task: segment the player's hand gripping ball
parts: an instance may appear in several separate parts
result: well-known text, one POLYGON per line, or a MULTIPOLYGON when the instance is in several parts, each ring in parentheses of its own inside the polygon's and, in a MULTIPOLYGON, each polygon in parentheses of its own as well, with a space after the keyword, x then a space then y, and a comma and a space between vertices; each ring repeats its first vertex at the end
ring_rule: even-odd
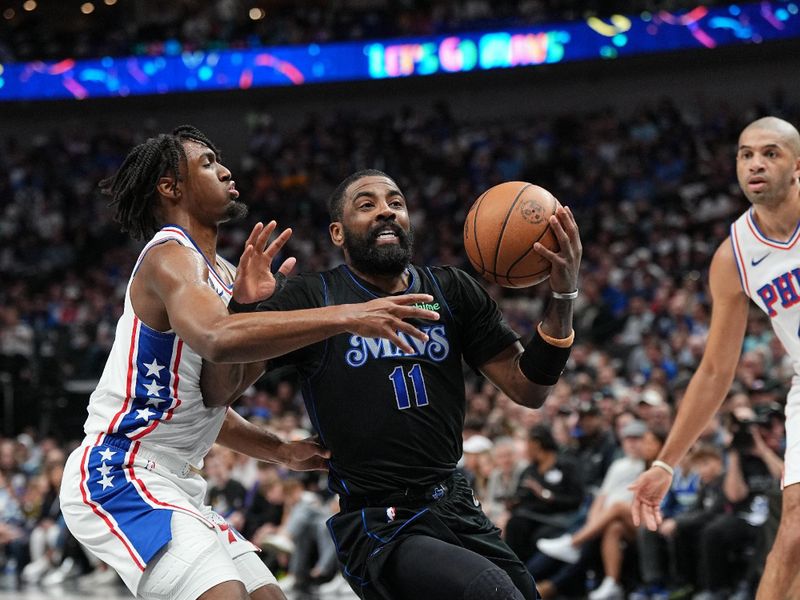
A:
POLYGON ((559 243, 549 224, 549 219, 560 205, 557 199, 545 189, 530 183, 513 181, 496 185, 484 192, 475 202, 467 215, 464 226, 464 244, 467 255, 473 267, 487 280, 508 288, 522 288, 531 286, 546 280, 550 274, 551 263, 534 250, 534 243, 538 242, 555 253, 559 251, 559 243))

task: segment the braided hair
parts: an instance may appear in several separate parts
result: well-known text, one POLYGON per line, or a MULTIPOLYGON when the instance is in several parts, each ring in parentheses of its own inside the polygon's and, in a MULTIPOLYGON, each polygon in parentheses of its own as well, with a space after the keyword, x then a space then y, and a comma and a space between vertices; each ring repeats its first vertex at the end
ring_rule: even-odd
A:
POLYGON ((152 235, 161 227, 156 214, 159 196, 157 186, 161 177, 168 176, 173 178, 171 189, 175 190, 180 179, 180 165, 186 163, 186 154, 183 143, 190 140, 195 141, 208 147, 219 157, 221 153, 204 134, 194 127, 187 125, 176 127, 170 134, 162 134, 148 139, 131 150, 118 170, 114 175, 101 181, 99 185, 101 192, 111 197, 110 206, 116 209, 115 218, 134 239, 142 239, 152 235))

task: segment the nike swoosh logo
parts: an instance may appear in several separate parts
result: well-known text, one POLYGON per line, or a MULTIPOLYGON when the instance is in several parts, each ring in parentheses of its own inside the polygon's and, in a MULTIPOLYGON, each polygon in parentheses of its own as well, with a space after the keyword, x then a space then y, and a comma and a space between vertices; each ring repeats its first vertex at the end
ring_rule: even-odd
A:
POLYGON ((753 258, 752 260, 751 258, 751 265, 754 267, 758 265, 771 254, 771 252, 767 252, 767 253, 757 260, 753 258))

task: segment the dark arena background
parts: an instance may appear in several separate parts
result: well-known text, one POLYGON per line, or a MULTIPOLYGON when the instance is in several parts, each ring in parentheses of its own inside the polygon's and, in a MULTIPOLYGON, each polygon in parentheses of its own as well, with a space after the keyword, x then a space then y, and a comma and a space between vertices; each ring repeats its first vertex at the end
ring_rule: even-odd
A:
MULTIPOLYGON (((579 518, 580 508, 546 511, 526 494, 525 468, 541 459, 535 432, 550 431, 559 455, 579 460, 583 507, 598 490, 611 460, 623 456, 624 430, 637 420, 650 430, 666 430, 703 353, 710 320, 708 269, 712 254, 748 203, 736 183, 736 136, 752 120, 768 114, 800 124, 800 5, 786 0, 745 3, 631 0, 615 3, 531 0, 344 0, 297 2, 285 0, 0 0, 0 569, 0 599, 129 598, 130 594, 115 574, 84 552, 65 527, 56 501, 65 457, 82 441, 86 408, 111 347, 131 269, 142 246, 121 231, 97 183, 114 172, 132 146, 181 124, 194 124, 216 142, 250 212, 245 221, 221 226, 218 253, 236 264, 253 223, 274 219, 295 232, 282 255, 298 257, 296 273, 331 268, 342 258, 329 240, 325 200, 340 180, 358 169, 377 168, 391 175, 406 195, 415 233, 414 263, 455 265, 474 275, 463 250, 462 227, 469 206, 487 188, 503 181, 529 181, 546 188, 575 213, 583 244, 579 297, 575 303, 575 345, 565 372, 541 410, 522 409, 465 365, 467 403, 462 468, 489 517, 512 538, 546 598, 638 599, 753 598, 780 515, 780 482, 776 477, 738 513, 723 505, 701 514, 688 566, 685 539, 635 531, 623 541, 620 585, 608 595, 591 594, 604 581, 602 533, 577 566, 547 559, 535 541, 557 537, 579 518), (748 523, 748 541, 731 544, 715 523, 724 516, 748 523)), ((338 508, 323 473, 300 476, 215 446, 205 463, 209 503, 257 545, 289 598, 356 598, 339 573, 324 522, 338 508), (287 524, 300 506, 310 515, 302 539, 293 539, 287 524)), ((764 314, 752 305, 743 350, 728 399, 703 436, 703 453, 721 455, 735 407, 752 406, 764 441, 780 457, 785 445, 782 411, 794 369, 764 314)), ((232 406, 239 414, 289 440, 314 435, 294 373, 279 370, 263 377, 232 406)), ((515 291, 484 283, 511 326, 527 339, 551 291, 547 283, 515 291)), ((669 521, 697 515, 698 476, 687 462, 664 510, 669 521)))

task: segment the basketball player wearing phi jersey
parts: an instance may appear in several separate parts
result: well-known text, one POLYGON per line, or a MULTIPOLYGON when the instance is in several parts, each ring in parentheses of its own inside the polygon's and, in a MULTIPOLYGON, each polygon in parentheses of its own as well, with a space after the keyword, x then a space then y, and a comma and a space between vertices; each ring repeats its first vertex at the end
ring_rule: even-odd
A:
MULTIPOLYGON (((757 592, 757 600, 780 600, 800 598, 800 577, 796 577, 800 563, 800 394, 800 179, 800 134, 789 122, 771 116, 750 123, 740 134, 736 161, 738 182, 752 207, 732 225, 730 235, 718 248, 710 266, 709 281, 713 304, 711 325, 704 355, 680 405, 676 420, 658 461, 632 485, 635 497, 632 509, 635 524, 643 521, 649 529, 655 530, 662 520, 658 506, 670 485, 673 466, 679 463, 721 404, 733 380, 745 333, 750 299, 769 316, 776 334, 793 360, 795 372, 785 408, 787 438, 781 523, 757 592)), ((739 460, 733 449, 730 460, 739 460)))
MULTIPOLYGON (((572 341, 572 300, 575 296, 581 249, 577 226, 569 210, 560 207, 550 221, 560 243, 559 253, 552 253, 537 244, 533 247, 552 262, 550 282, 554 295, 532 340, 524 349, 485 290, 467 274, 453 267, 422 268, 410 264, 412 236, 405 198, 395 182, 382 172, 362 171, 346 179, 332 195, 330 234, 334 244, 344 250, 345 264, 327 272, 303 275, 289 280, 283 290, 258 308, 264 311, 305 309, 421 293, 434 297, 427 307, 440 313, 439 323, 418 323, 429 336, 428 342, 413 342, 413 351, 404 351, 383 337, 344 333, 281 358, 270 365, 293 364, 299 369, 307 409, 324 445, 330 450, 329 487, 340 495, 341 512, 328 521, 344 575, 359 596, 368 599, 532 599, 538 597, 533 580, 483 512, 464 478, 454 470, 461 456, 465 401, 462 359, 493 382, 516 403, 539 408, 564 369, 572 341)), ((211 394, 227 397, 225 368, 215 367, 220 383, 211 394)))
MULTIPOLYGON (((113 347, 99 383, 89 402, 84 441, 68 458, 61 490, 61 506, 68 528, 85 547, 116 570, 133 594, 144 599, 215 600, 284 598, 270 573, 254 553, 255 549, 204 503, 206 483, 199 474, 203 458, 215 441, 261 460, 280 462, 294 469, 320 468, 327 453, 312 442, 285 443, 241 418, 224 404, 215 405, 201 395, 201 361, 262 361, 342 333, 369 336, 389 336, 411 352, 413 343, 429 343, 429 336, 402 319, 415 317, 433 325, 439 315, 410 305, 430 303, 433 297, 423 294, 368 303, 282 313, 229 314, 228 303, 264 300, 273 294, 277 281, 269 269, 272 259, 292 233, 288 229, 266 246, 275 224, 254 227, 243 255, 238 279, 232 266, 216 256, 217 225, 244 212, 229 171, 218 162, 219 153, 205 136, 194 128, 184 127, 149 140, 133 149, 115 176, 102 184, 116 206, 118 221, 136 237, 153 236, 143 249, 129 281, 113 347)), ((295 262, 289 258, 278 271, 286 275, 295 262)))

